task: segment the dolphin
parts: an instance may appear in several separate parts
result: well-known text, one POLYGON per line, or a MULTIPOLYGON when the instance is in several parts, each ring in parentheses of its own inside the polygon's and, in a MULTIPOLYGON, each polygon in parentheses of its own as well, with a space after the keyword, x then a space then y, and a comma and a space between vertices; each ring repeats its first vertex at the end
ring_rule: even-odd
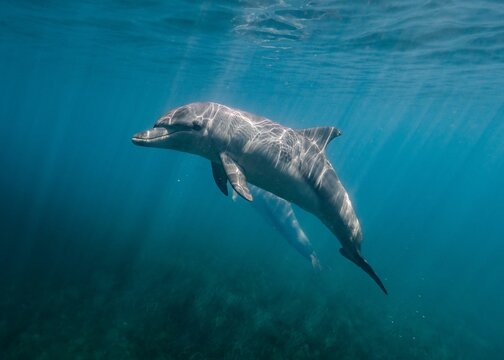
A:
POLYGON ((136 134, 131 138, 134 144, 142 146, 172 149, 201 156, 210 160, 214 179, 221 192, 228 196, 227 181, 244 200, 252 201, 253 197, 247 183, 253 184, 287 201, 295 204, 318 217, 341 243, 340 253, 365 271, 387 295, 387 290, 373 269, 361 254, 362 230, 348 194, 326 156, 325 149, 329 142, 342 133, 336 128, 331 126, 300 129, 286 127, 267 118, 212 102, 196 102, 172 109, 158 119, 153 128, 136 134))
MULTIPOLYGON (((316 253, 313 248, 309 239, 301 227, 290 203, 287 201, 273 194, 259 188, 249 183, 249 188, 254 199, 252 203, 257 211, 276 228, 279 232, 296 251, 309 260, 314 270, 321 270, 320 262, 316 253)), ((237 192, 233 192, 233 200, 236 193, 237 192)))

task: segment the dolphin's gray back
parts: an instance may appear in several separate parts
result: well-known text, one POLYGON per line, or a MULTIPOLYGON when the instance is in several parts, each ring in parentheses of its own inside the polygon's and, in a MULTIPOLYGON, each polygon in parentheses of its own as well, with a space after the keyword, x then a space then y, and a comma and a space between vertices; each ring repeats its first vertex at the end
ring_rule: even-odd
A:
POLYGON ((355 246, 360 252, 360 245, 362 241, 362 232, 360 224, 353 207, 347 192, 338 177, 334 171, 326 171, 326 172, 319 185, 320 194, 325 200, 321 206, 323 207, 320 218, 324 223, 340 240, 344 245, 351 246, 355 246))

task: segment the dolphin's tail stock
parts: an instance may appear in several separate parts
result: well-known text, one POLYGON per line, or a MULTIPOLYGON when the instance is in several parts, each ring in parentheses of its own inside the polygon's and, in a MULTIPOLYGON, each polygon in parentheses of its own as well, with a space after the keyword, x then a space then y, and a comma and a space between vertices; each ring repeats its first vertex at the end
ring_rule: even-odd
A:
POLYGON ((371 266, 369 264, 357 251, 351 253, 350 255, 344 248, 340 248, 340 253, 345 257, 356 264, 362 269, 373 279, 386 295, 388 295, 388 293, 382 282, 371 266))

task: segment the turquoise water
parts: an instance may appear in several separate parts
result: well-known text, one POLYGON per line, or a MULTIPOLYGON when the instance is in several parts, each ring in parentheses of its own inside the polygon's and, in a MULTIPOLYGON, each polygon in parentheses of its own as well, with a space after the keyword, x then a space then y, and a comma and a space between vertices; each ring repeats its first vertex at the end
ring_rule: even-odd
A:
POLYGON ((3 1, 0 10, 0 200, 0 358, 5 359, 440 359, 488 359, 501 357, 504 314, 504 243, 504 5, 499 1, 219 1, 198 3, 186 1, 54 1, 3 1), (339 243, 317 219, 297 209, 299 220, 325 267, 319 275, 249 203, 224 197, 213 182, 209 162, 188 154, 133 146, 130 139, 135 132, 149 128, 164 111, 189 102, 210 100, 264 115, 289 127, 336 126, 344 133, 328 146, 328 155, 351 197, 364 230, 363 252, 390 291, 386 297, 365 273, 338 254, 339 243))

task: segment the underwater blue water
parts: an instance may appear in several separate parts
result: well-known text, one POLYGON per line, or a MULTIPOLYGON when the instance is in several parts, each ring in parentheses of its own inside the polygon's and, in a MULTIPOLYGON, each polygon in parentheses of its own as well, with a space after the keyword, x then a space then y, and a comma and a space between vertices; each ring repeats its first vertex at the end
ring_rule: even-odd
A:
POLYGON ((337 359, 480 359, 501 358, 503 350, 504 296, 504 6, 501 1, 245 1, 28 1, 2 1, 0 8, 0 283, 0 359, 204 359, 208 358, 337 359), (293 128, 334 125, 344 133, 327 147, 328 156, 350 195, 364 231, 362 251, 387 286, 388 297, 361 270, 338 254, 339 242, 317 219, 296 209, 298 218, 319 256, 324 269, 319 275, 248 202, 223 197, 214 182, 208 161, 185 153, 133 146, 131 135, 150 126, 168 109, 194 101, 215 101, 265 116, 293 128))

